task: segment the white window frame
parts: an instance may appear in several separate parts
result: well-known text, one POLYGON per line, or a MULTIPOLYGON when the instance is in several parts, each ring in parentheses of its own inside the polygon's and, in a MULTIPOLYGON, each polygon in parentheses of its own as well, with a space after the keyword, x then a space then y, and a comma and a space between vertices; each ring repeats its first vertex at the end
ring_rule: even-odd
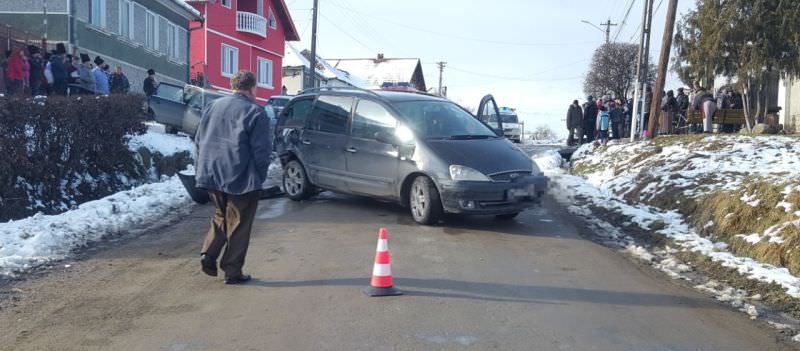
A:
POLYGON ((257 57, 257 86, 271 89, 274 87, 273 74, 274 67, 273 65, 273 61, 266 58, 261 57, 257 57))
POLYGON ((277 21, 275 16, 271 7, 269 7, 268 12, 268 24, 269 28, 273 29, 277 29, 277 21))
POLYGON ((95 27, 104 28, 106 27, 106 0, 90 0, 89 19, 89 23, 95 27), (95 13, 95 4, 99 4, 97 11, 100 13, 95 13), (94 17, 99 16, 99 19, 94 17))
POLYGON ((222 6, 227 8, 230 9, 232 8, 232 1, 234 0, 221 0, 220 2, 222 6), (227 6, 226 4, 227 2, 227 6))
POLYGON ((119 29, 118 33, 123 37, 130 40, 134 40, 134 24, 133 26, 135 20, 134 15, 135 8, 133 2, 129 0, 119 0, 119 29), (127 36, 123 31, 123 8, 127 6, 128 12, 128 21, 127 36))
POLYGON ((167 49, 166 47, 168 57, 175 59, 179 59, 180 53, 179 27, 171 22, 167 22, 167 26, 166 30, 167 34, 167 49))
POLYGON ((238 70, 238 48, 223 43, 221 46, 221 61, 220 59, 221 67, 221 75, 224 77, 232 77, 238 70), (233 61, 226 64, 226 58, 228 58, 228 55, 226 55, 226 49, 227 49, 233 52, 233 61), (226 70, 227 67, 230 70, 226 70))
POLYGON ((151 11, 146 11, 145 19, 146 17, 145 26, 146 24, 145 45, 149 50, 158 51, 159 47, 159 15, 151 11), (152 39, 150 31, 152 27, 152 39))

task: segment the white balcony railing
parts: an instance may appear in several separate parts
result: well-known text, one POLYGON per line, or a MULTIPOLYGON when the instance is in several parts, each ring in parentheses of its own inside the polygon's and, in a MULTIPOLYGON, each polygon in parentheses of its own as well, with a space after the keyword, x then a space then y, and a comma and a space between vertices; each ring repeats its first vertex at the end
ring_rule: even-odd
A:
POLYGON ((254 13, 249 12, 237 11, 236 30, 240 32, 245 32, 257 35, 266 38, 267 34, 266 30, 267 28, 267 22, 266 18, 254 13))

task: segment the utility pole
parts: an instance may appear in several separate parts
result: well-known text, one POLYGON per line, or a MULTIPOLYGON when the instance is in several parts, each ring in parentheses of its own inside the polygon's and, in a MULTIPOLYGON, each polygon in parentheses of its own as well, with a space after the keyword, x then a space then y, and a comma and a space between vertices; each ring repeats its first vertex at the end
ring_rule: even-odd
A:
POLYGON ((601 23, 600 26, 604 26, 606 27, 605 31, 606 37, 606 42, 607 44, 610 43, 610 29, 612 26, 616 26, 619 24, 612 24, 609 17, 606 23, 601 23))
POLYGON ((667 67, 670 55, 678 2, 678 0, 669 0, 668 8, 659 60, 655 85, 653 92, 653 99, 650 108, 650 117, 648 128, 648 133, 651 137, 655 137, 656 128, 658 127, 658 115, 660 111, 660 102, 663 97, 662 93, 664 89, 667 67))
POLYGON ((439 96, 444 96, 443 94, 442 85, 442 81, 443 71, 446 66, 447 62, 441 61, 440 62, 436 62, 436 64, 439 69, 439 77, 438 92, 439 96))
POLYGON ((318 8, 318 0, 314 0, 313 3, 312 35, 311 49, 310 68, 308 84, 307 88, 317 88, 316 75, 316 52, 317 30, 318 8))
POLYGON ((642 30, 640 37, 639 51, 637 57, 636 82, 634 93, 633 104, 630 127, 630 140, 634 142, 639 130, 638 115, 644 108, 644 102, 640 105, 640 101, 646 93, 646 86, 648 66, 649 48, 649 41, 650 25, 652 14, 653 0, 645 0, 643 6, 642 30))

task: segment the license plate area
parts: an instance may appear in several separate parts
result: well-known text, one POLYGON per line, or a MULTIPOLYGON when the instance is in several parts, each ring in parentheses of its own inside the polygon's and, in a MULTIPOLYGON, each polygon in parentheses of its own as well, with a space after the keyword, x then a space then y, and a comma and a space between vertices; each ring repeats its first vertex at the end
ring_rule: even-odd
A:
POLYGON ((535 185, 532 184, 524 188, 516 188, 507 190, 507 195, 509 199, 522 199, 535 197, 536 194, 535 185))

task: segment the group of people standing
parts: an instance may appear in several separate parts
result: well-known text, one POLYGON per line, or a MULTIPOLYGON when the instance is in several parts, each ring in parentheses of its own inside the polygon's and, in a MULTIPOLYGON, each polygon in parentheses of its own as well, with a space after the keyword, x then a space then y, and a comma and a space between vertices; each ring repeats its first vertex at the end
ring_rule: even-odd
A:
MULTIPOLYGON (((742 96, 730 90, 722 89, 715 95, 696 83, 694 89, 687 95, 684 88, 677 88, 677 95, 672 90, 662 93, 663 97, 660 104, 656 133, 663 135, 676 133, 676 131, 712 133, 713 129, 713 117, 717 109, 742 109, 742 96), (704 123, 693 125, 688 124, 688 114, 690 108, 699 113, 704 123)), ((596 100, 592 96, 588 96, 586 102, 581 105, 576 99, 569 107, 567 114, 566 123, 569 134, 567 141, 569 145, 581 144, 598 140, 604 144, 610 139, 617 139, 630 136, 633 99, 623 100, 606 97, 596 100)), ((641 120, 644 131, 648 128, 650 120, 649 106, 654 96, 648 87, 644 95, 644 107, 640 106, 642 116, 641 120)))
POLYGON ((64 44, 58 43, 55 49, 43 55, 37 46, 28 46, 26 51, 19 47, 14 47, 5 53, 5 58, 0 64, 0 94, 11 96, 31 95, 29 96, 48 95, 99 94, 103 95, 112 94, 124 94, 130 90, 130 82, 123 72, 121 66, 117 65, 114 73, 110 72, 110 66, 98 55, 93 61, 88 54, 72 55, 67 54, 64 44))
POLYGON ((623 137, 628 133, 630 117, 631 102, 607 97, 595 100, 593 96, 588 96, 586 101, 582 106, 577 99, 569 106, 566 119, 569 136, 567 140, 568 145, 581 144, 598 140, 604 144, 610 139, 618 139, 623 137))

